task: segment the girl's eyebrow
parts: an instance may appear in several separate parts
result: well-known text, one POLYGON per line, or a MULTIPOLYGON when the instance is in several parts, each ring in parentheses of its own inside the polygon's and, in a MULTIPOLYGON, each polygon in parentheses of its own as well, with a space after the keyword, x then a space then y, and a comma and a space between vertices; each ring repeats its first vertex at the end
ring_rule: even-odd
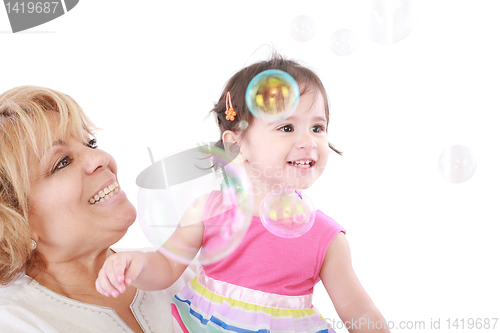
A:
MULTIPOLYGON (((317 116, 312 118, 313 121, 318 121, 322 122, 320 121, 326 122, 326 118, 321 116, 317 116)), ((284 121, 290 120, 291 121, 295 121, 298 119, 294 116, 291 116, 283 120, 284 121)))
POLYGON ((325 122, 326 122, 326 118, 325 117, 317 116, 313 118, 314 121, 325 122))

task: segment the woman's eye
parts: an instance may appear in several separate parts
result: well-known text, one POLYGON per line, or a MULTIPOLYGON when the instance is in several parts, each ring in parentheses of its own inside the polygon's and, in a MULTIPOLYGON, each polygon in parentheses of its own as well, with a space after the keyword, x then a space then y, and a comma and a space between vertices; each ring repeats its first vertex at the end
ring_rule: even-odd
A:
POLYGON ((280 126, 279 130, 285 132, 292 132, 293 130, 293 126, 291 125, 285 125, 281 127, 280 126))
POLYGON ((92 149, 96 149, 98 148, 97 141, 94 137, 93 139, 92 139, 88 142, 86 146, 92 149))
POLYGON ((313 126, 312 131, 316 133, 320 133, 324 131, 324 127, 320 125, 315 125, 317 126, 313 126))
POLYGON ((52 172, 56 172, 64 168, 70 164, 71 164, 72 160, 73 159, 68 156, 66 156, 60 160, 54 168, 52 172))

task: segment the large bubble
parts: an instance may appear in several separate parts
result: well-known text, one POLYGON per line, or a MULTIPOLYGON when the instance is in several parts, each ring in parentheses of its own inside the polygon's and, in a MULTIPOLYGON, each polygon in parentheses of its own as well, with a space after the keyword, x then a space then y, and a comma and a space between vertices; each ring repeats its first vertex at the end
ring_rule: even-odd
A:
POLYGON ((144 170, 137 178, 138 192, 138 219, 144 234, 154 247, 165 256, 184 264, 189 264, 198 253, 199 263, 208 264, 222 259, 229 254, 240 244, 251 222, 251 214, 246 213, 253 211, 253 197, 250 192, 250 182, 243 168, 236 163, 239 150, 237 145, 226 144, 226 150, 217 147, 213 143, 167 156, 144 170))
POLYGON ((476 161, 470 149, 461 145, 454 145, 443 151, 439 158, 438 167, 440 174, 447 180, 454 183, 459 183, 467 181, 474 175, 476 168, 476 161))
POLYGON ((291 115, 297 107, 299 101, 300 95, 298 84, 290 74, 280 70, 272 69, 261 72, 252 79, 247 88, 246 93, 246 104, 253 115, 258 118, 268 121, 277 121, 285 119, 291 115))
POLYGON ((379 44, 394 44, 404 39, 411 33, 415 26, 418 18, 417 0, 364 0, 361 9, 361 18, 364 28, 370 39, 379 44))
POLYGON ((313 204, 309 197, 303 192, 286 188, 280 188, 269 193, 263 200, 260 207, 260 215, 263 225, 272 233, 280 237, 291 238, 299 237, 307 232, 313 225, 315 218, 315 212, 313 204))

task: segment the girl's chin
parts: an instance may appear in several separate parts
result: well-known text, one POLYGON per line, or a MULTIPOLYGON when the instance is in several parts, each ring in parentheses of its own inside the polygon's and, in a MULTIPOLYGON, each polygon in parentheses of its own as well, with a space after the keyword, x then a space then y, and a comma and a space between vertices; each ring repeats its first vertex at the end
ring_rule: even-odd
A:
POLYGON ((261 193, 267 194, 273 192, 285 191, 304 190, 309 188, 312 184, 312 182, 288 182, 282 181, 284 182, 279 182, 272 184, 268 183, 263 187, 256 188, 254 187, 255 194, 263 194, 261 193))

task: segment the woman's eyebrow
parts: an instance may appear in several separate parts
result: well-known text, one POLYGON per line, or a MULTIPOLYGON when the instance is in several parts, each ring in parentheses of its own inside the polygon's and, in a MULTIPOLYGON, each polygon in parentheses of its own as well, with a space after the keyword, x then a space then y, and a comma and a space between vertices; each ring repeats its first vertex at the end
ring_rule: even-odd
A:
POLYGON ((67 144, 63 141, 61 140, 57 140, 53 142, 52 147, 56 146, 65 145, 67 144))
POLYGON ((44 159, 45 156, 56 149, 62 146, 65 146, 66 144, 65 142, 59 139, 59 140, 54 141, 52 144, 52 146, 42 152, 41 157, 41 159, 44 159))

